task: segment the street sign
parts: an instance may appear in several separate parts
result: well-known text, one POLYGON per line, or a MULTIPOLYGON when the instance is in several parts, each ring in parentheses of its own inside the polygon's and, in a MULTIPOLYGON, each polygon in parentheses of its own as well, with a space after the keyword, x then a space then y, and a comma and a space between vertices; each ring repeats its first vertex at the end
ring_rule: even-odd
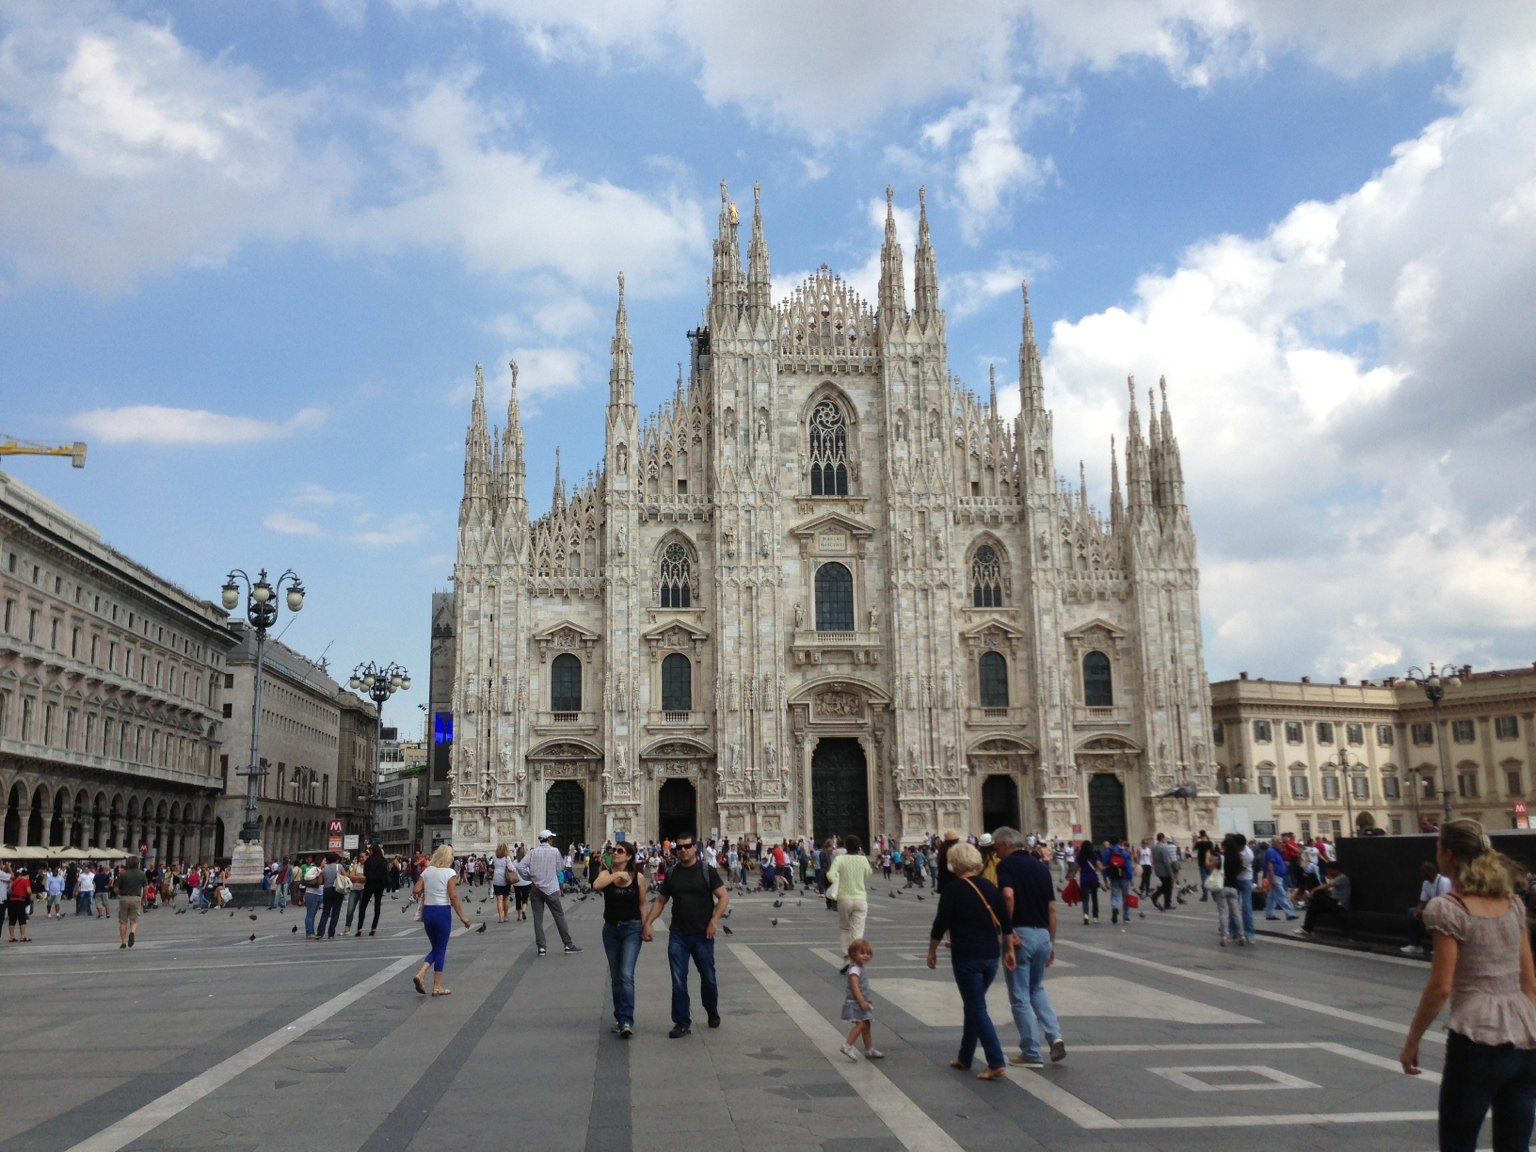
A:
POLYGON ((1522 801, 1516 801, 1512 803, 1512 811, 1515 827, 1523 829, 1530 827, 1526 804, 1522 801))
POLYGON ((343 850, 348 851, 356 851, 360 846, 360 834, 349 834, 344 836, 343 841, 343 850))
POLYGON ((139 853, 142 855, 148 853, 149 845, 147 841, 140 841, 139 846, 139 853))
POLYGON ((343 849, 344 833, 344 819, 329 819, 328 824, 328 849, 332 851, 339 851, 343 849))

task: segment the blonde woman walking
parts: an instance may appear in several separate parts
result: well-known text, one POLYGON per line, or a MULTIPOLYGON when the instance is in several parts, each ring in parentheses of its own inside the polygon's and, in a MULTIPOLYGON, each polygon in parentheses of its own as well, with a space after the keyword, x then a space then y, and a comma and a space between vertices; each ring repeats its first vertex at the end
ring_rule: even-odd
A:
POLYGON ((447 996, 452 992, 443 986, 443 972, 454 915, 468 928, 472 922, 464 915, 457 889, 457 875, 453 866, 454 856, 452 845, 442 844, 434 852, 428 866, 414 885, 413 895, 422 906, 423 924, 429 941, 430 949, 413 980, 417 992, 425 995, 427 991, 424 980, 429 967, 433 970, 433 996, 447 996))

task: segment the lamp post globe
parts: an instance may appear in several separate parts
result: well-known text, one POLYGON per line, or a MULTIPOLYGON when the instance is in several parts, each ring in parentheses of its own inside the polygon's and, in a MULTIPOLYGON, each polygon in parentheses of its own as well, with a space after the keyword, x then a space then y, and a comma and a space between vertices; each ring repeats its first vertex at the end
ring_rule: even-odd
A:
POLYGON ((382 825, 381 815, 382 803, 382 712, 384 704, 395 691, 409 688, 412 682, 405 669, 393 663, 382 665, 370 661, 357 665, 348 681, 353 691, 364 692, 376 705, 376 749, 372 791, 370 839, 373 844, 381 843, 382 825))
POLYGON ((264 651, 267 633, 279 618, 279 606, 275 593, 286 590, 284 601, 290 611, 296 613, 302 609, 305 594, 301 579, 289 568, 273 581, 269 579, 267 569, 260 569, 254 581, 243 569, 232 569, 221 589, 221 604, 232 613, 239 607, 242 585, 245 589, 247 622, 255 634, 255 660, 249 761, 237 774, 246 776, 244 818, 238 840, 231 853, 230 887, 239 899, 259 892, 265 860, 262 844, 259 812, 260 778, 267 773, 260 756, 264 651))
POLYGON ((1416 666, 1409 669, 1402 679, 1418 686, 1431 704, 1440 772, 1443 820, 1448 823, 1453 817, 1446 747, 1441 710, 1441 703, 1447 690, 1461 687, 1461 679, 1457 672, 1457 666, 1447 663, 1439 665, 1430 662, 1426 670, 1416 666))

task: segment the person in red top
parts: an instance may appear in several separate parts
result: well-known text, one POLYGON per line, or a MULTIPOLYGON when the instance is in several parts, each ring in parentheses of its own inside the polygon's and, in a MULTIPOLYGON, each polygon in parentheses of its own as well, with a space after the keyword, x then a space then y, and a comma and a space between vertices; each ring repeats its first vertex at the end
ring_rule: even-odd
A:
POLYGON ((18 924, 21 930, 20 941, 30 942, 28 931, 29 906, 31 902, 31 877, 24 866, 18 866, 9 886, 5 909, 10 928, 10 942, 16 942, 18 924))
POLYGON ((775 871, 775 891, 785 890, 789 887, 790 877, 788 866, 788 858, 782 843, 774 845, 772 854, 775 871))

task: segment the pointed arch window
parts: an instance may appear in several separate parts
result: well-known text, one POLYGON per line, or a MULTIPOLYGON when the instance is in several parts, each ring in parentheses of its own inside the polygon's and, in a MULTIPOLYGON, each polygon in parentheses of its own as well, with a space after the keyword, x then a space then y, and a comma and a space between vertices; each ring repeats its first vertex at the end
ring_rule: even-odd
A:
POLYGON ((824 399, 816 405, 811 414, 809 433, 811 495, 816 496, 846 496, 848 492, 847 421, 841 409, 831 399, 824 399))
POLYGON ((1085 705, 1089 707, 1112 707, 1114 702, 1111 667, 1109 659, 1105 654, 1095 651, 1087 654, 1083 660, 1083 681, 1085 705))
POLYGON ((848 568, 841 563, 826 563, 818 568, 815 577, 816 631, 853 632, 855 619, 852 575, 848 568))
POLYGON ((996 549, 991 544, 983 544, 976 548, 972 561, 971 572, 973 591, 973 606, 980 608, 999 608, 1003 606, 1002 565, 996 549))
POLYGON ((555 712, 580 712, 582 705, 582 668, 580 659, 574 655, 566 653, 555 657, 551 664, 551 710, 555 712))
POLYGON ((692 672, 691 663, 687 656, 675 652, 668 655, 662 662, 662 709, 669 712, 686 712, 692 709, 692 672))
POLYGON ((691 606, 691 560, 688 550, 679 542, 675 541, 667 545, 663 553, 660 569, 660 607, 665 608, 687 608, 691 606))
POLYGON ((981 654, 978 661, 979 693, 981 708, 1007 708, 1009 703, 1007 663, 1005 657, 997 652, 989 651, 981 654))

